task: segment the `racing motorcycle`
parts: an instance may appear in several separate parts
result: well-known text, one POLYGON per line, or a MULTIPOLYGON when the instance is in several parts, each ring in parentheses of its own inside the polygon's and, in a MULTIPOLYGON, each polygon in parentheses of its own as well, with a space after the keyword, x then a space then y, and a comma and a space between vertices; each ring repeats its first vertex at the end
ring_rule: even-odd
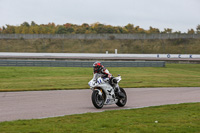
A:
POLYGON ((98 78, 97 81, 92 81, 94 80, 89 81, 88 84, 93 92, 91 97, 93 105, 98 109, 101 109, 104 105, 108 105, 115 104, 120 107, 126 106, 125 105, 127 101, 127 97, 126 93, 124 89, 119 87, 118 83, 121 81, 121 77, 119 74, 118 77, 114 77, 110 79, 112 80, 107 79, 107 81, 101 77, 98 78))

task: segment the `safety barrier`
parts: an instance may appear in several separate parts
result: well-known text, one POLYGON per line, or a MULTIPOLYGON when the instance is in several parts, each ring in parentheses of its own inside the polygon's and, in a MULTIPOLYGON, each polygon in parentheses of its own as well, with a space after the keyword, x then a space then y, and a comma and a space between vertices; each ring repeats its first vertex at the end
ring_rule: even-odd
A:
MULTIPOLYGON (((92 61, 49 61, 31 60, 0 60, 0 66, 20 66, 43 67, 92 67, 92 66, 94 62, 92 61)), ((103 65, 107 67, 165 67, 165 62, 163 61, 102 61, 103 65)))

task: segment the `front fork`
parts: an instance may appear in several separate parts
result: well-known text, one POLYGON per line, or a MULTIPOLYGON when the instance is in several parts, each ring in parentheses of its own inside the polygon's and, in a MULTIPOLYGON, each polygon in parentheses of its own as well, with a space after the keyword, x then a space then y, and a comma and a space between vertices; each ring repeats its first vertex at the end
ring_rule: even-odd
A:
POLYGON ((117 84, 113 87, 115 92, 121 92, 118 84, 117 84))
POLYGON ((99 95, 102 96, 103 94, 102 89, 93 88, 95 89, 92 90, 97 90, 99 95))

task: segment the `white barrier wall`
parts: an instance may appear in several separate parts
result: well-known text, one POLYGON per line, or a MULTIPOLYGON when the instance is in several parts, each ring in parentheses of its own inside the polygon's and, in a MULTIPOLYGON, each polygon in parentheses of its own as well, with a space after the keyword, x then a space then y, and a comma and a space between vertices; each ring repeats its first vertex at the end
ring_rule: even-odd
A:
POLYGON ((157 58, 199 58, 200 60, 200 55, 190 54, 157 54, 157 58))
POLYGON ((10 57, 38 57, 42 58, 49 57, 54 58, 60 57, 64 58, 77 57, 77 58, 79 57, 83 58, 90 57, 90 58, 94 57, 101 58, 99 57, 106 58, 179 58, 196 59, 200 59, 200 55, 198 54, 105 54, 107 53, 103 54, 92 53, 94 54, 88 53, 20 53, 4 52, 0 52, 0 56, 1 58, 5 57, 9 58, 10 57))

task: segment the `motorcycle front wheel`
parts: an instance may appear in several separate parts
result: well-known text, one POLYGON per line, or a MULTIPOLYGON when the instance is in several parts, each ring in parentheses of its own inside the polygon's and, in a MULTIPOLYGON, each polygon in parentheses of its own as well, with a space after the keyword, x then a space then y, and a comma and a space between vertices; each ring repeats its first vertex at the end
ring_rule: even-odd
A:
POLYGON ((127 96, 125 90, 122 88, 120 88, 120 91, 126 96, 123 98, 118 99, 118 102, 115 104, 120 107, 126 106, 125 105, 127 101, 127 96))
POLYGON ((92 102, 94 106, 98 109, 101 109, 103 107, 104 103, 104 99, 102 95, 99 95, 99 94, 98 90, 94 90, 92 94, 92 98, 91 96, 92 100, 92 102))

